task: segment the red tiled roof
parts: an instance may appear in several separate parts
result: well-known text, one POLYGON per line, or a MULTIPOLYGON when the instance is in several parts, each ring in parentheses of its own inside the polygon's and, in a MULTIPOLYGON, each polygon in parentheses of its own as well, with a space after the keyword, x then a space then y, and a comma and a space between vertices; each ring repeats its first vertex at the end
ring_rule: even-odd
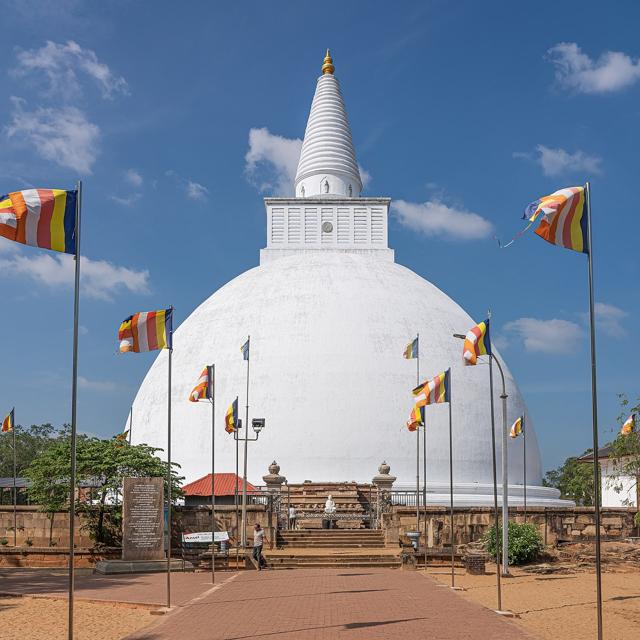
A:
MULTIPOLYGON (((216 497, 234 495, 236 484, 239 492, 242 492, 242 479, 233 473, 216 473, 214 485, 216 497)), ((182 488, 186 496, 211 496, 211 474, 208 474, 201 478, 183 486, 182 488)), ((247 481, 247 492, 255 492, 256 488, 247 481)))

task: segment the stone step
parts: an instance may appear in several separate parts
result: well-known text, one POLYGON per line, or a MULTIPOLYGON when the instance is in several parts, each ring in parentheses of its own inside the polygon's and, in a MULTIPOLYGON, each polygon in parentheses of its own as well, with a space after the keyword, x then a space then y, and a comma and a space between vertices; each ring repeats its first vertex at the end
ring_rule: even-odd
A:
POLYGON ((384 532, 378 530, 358 529, 308 529, 304 530, 279 531, 278 533, 285 537, 289 536, 302 538, 307 537, 325 537, 330 540, 333 537, 350 537, 354 538, 369 537, 373 538, 383 536, 384 532))
POLYGON ((307 557, 287 558, 282 558, 274 559, 267 556, 266 559, 269 567, 275 569, 295 568, 299 567, 312 568, 341 568, 358 567, 399 568, 401 563, 399 558, 386 556, 378 557, 371 557, 359 556, 339 558, 307 557))
POLYGON ((351 548, 355 549, 370 548, 386 548, 385 543, 376 543, 366 542, 361 544, 355 543, 346 543, 342 544, 330 543, 318 543, 304 544, 278 543, 278 548, 288 549, 293 548, 311 548, 315 549, 328 548, 334 548, 347 549, 351 548))
POLYGON ((377 537, 312 537, 288 537, 278 536, 276 542, 281 545, 310 546, 353 546, 385 546, 385 539, 383 536, 377 537))
POLYGON ((343 563, 339 565, 327 563, 315 562, 296 563, 275 565, 268 564, 268 568, 280 570, 299 568, 314 568, 319 569, 326 568, 333 569, 338 568, 342 569, 355 568, 400 568, 401 565, 399 561, 389 562, 374 562, 359 561, 353 562, 343 563))
POLYGON ((297 529, 285 530, 279 531, 279 535, 288 536, 298 535, 300 536, 311 535, 336 536, 334 535, 347 536, 362 535, 377 536, 384 535, 383 530, 373 529, 325 529, 320 531, 312 530, 314 531, 297 529))

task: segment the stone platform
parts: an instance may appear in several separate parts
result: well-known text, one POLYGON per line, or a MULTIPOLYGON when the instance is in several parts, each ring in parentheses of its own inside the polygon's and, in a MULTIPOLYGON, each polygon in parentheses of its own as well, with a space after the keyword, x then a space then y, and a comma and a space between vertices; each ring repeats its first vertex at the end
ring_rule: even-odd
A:
MULTIPOLYGON (((167 565, 167 560, 130 561, 116 560, 105 560, 96 562, 95 571, 100 574, 107 575, 122 574, 162 572, 166 571, 167 565)), ((171 563, 171 571, 181 572, 184 571, 192 571, 194 568, 190 562, 172 558, 171 563)))

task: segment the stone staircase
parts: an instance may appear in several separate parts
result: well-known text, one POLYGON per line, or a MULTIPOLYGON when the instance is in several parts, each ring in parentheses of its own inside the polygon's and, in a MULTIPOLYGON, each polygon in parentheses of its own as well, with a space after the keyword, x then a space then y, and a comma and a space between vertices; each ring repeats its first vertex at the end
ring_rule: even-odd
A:
POLYGON ((282 490, 283 505, 295 507, 297 514, 297 521, 299 529, 322 529, 322 516, 327 498, 330 494, 334 502, 339 519, 335 522, 335 526, 341 529, 363 529, 369 527, 370 505, 377 500, 377 490, 375 486, 351 482, 329 483, 316 483, 307 482, 300 484, 290 484, 286 491, 282 490))
POLYGON ((398 568, 400 564, 399 549, 386 547, 383 532, 377 530, 355 529, 345 529, 323 530, 311 529, 278 532, 277 550, 268 551, 264 554, 270 568, 276 569, 307 568, 324 568, 383 567, 398 568))
POLYGON ((329 530, 317 529, 293 530, 277 532, 276 547, 284 549, 296 548, 317 549, 323 548, 338 549, 361 548, 385 548, 384 532, 380 530, 362 529, 333 529, 329 530))

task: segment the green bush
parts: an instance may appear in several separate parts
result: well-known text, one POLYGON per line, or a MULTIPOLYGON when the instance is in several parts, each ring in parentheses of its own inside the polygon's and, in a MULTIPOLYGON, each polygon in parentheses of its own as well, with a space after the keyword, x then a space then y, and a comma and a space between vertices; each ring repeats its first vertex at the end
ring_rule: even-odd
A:
POLYGON ((28 538, 24 540, 25 545, 26 545, 30 547, 33 546, 33 540, 29 538, 28 538))
POLYGON ((640 527, 640 512, 639 512, 635 514, 634 519, 636 526, 640 527))
POLYGON ((4 538, 0 538, 0 545, 4 546, 8 544, 8 539, 3 537, 4 538))
MULTIPOLYGON (((518 565, 534 561, 542 550, 543 546, 543 541, 541 536, 536 527, 531 524, 509 522, 508 530, 509 534, 508 553, 508 559, 509 565, 518 565)), ((483 541, 486 550, 495 558, 496 553, 496 531, 495 527, 491 527, 484 536, 483 541)), ((502 529, 498 527, 498 538, 500 542, 500 550, 502 543, 502 529)))

